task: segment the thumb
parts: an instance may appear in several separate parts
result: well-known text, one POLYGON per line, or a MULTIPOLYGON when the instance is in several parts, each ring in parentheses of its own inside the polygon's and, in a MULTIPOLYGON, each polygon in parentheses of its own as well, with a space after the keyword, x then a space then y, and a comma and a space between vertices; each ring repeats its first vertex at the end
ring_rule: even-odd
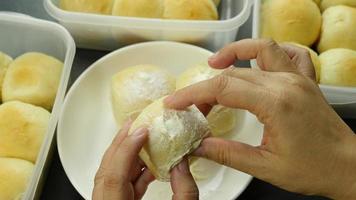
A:
POLYGON ((259 148, 235 141, 231 141, 218 138, 210 137, 202 141, 201 145, 193 154, 193 155, 206 158, 214 161, 223 165, 225 165, 238 170, 256 177, 263 177, 265 172, 266 172, 268 160, 270 153, 259 148))

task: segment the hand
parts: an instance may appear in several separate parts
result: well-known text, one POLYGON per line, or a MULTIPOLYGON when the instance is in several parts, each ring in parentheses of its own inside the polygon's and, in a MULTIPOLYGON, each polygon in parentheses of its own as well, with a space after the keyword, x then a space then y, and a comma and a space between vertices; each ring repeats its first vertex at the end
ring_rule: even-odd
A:
POLYGON ((264 124, 263 140, 260 146, 254 147, 243 143, 215 138, 209 138, 205 139, 195 153, 195 155, 207 158, 247 173, 290 191, 307 194, 316 194, 338 199, 356 199, 356 139, 351 130, 338 116, 327 103, 317 85, 312 79, 306 77, 309 73, 312 67, 309 54, 293 52, 299 61, 291 59, 291 52, 287 52, 274 42, 270 40, 252 40, 248 39, 237 42, 227 46, 209 60, 211 66, 217 68, 226 68, 238 60, 256 59, 262 71, 254 69, 242 69, 231 67, 224 71, 222 75, 213 78, 182 89, 165 99, 166 106, 171 108, 182 109, 193 104, 201 106, 220 104, 227 107, 245 109, 256 115, 260 122, 264 124))
MULTIPOLYGON (((134 200, 141 199, 145 193, 148 186, 155 178, 145 166, 142 160, 139 159, 138 154, 148 138, 148 130, 144 128, 141 128, 135 131, 132 135, 128 136, 128 131, 132 123, 128 122, 124 126, 119 132, 105 153, 98 171, 95 177, 93 195, 93 200, 134 200)), ((172 170, 171 175, 171 185, 174 193, 173 198, 175 200, 185 199, 192 200, 198 199, 199 194, 198 189, 190 172, 188 164, 185 158, 179 165, 172 170)))

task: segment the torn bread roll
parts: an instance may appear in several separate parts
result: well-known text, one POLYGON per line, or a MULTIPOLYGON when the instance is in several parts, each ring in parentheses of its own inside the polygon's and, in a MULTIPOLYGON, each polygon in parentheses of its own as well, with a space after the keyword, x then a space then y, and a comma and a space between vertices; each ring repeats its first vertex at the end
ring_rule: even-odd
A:
MULTIPOLYGON (((235 109, 225 107, 220 105, 215 105, 212 109, 207 116, 207 119, 213 136, 219 137, 229 133, 235 128, 237 122, 236 111, 235 109)), ((209 67, 207 63, 202 63, 195 66, 189 68, 182 73, 177 79, 176 86, 176 90, 180 89, 199 82, 212 78, 222 73, 223 70, 219 70, 209 67)))
POLYGON ((23 160, 12 158, 0 158, 0 200, 19 200, 23 198, 23 194, 25 191, 29 182, 34 169, 34 165, 30 162, 23 160))
POLYGON ((8 55, 0 51, 0 103, 2 100, 2 90, 3 80, 6 72, 9 65, 12 61, 12 58, 8 55))
POLYGON ((119 72, 112 77, 111 84, 111 93, 113 112, 117 123, 120 127, 127 119, 135 119, 145 107, 154 101, 173 92, 175 89, 175 78, 157 66, 149 65, 139 65, 137 66, 129 67, 119 72))
POLYGON ((50 113, 46 110, 40 107, 35 106, 30 104, 24 103, 17 101, 11 101, 0 105, 0 157, 12 157, 27 160, 34 163, 36 160, 41 146, 47 130, 50 118, 50 113))
POLYGON ((170 170, 176 165, 187 155, 194 151, 200 144, 203 138, 207 136, 209 132, 208 123, 203 114, 202 114, 195 105, 189 107, 184 110, 174 110, 165 108, 163 102, 163 97, 146 107, 133 123, 128 134, 132 134, 137 129, 141 127, 147 127, 149 131, 149 135, 148 140, 139 154, 140 157, 144 162, 159 182, 160 181, 170 181, 170 170))
POLYGON ((53 106, 57 92, 58 86, 60 81, 63 63, 55 58, 42 53, 30 52, 17 57, 9 66, 3 82, 2 95, 4 102, 16 100, 28 103, 46 108, 47 110, 51 110, 53 106))
POLYGON ((62 9, 75 12, 93 13, 98 14, 111 14, 113 0, 60 0, 59 7, 62 9))
POLYGON ((163 18, 168 19, 175 19, 198 20, 217 20, 218 18, 218 13, 217 8, 215 4, 212 0, 164 0, 164 9, 163 18))

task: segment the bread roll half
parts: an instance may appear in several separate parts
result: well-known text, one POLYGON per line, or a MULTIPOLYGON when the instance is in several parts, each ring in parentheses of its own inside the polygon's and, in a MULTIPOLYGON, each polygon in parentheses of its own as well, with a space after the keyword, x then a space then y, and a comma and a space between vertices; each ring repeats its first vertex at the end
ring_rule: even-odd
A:
POLYGON ((3 80, 9 64, 12 62, 12 58, 6 54, 0 51, 0 103, 2 100, 2 90, 3 80))
POLYGON ((34 168, 33 164, 27 161, 18 159, 10 158, 0 158, 0 200, 18 200, 22 199, 24 193, 29 182, 34 168))
POLYGON ((143 126, 149 128, 149 137, 147 142, 139 154, 141 158, 159 182, 160 181, 170 181, 170 170, 181 161, 183 157, 195 150, 200 144, 203 138, 207 136, 209 132, 208 123, 203 114, 199 111, 197 107, 193 105, 184 110, 174 110, 165 108, 163 104, 163 97, 146 107, 133 123, 128 134, 131 134, 138 128, 143 126))
POLYGON ((24 103, 17 101, 11 101, 0 105, 0 157, 11 157, 18 158, 30 161, 34 163, 35 162, 43 140, 48 127, 50 117, 50 113, 46 110, 40 107, 34 106, 30 104, 24 103))

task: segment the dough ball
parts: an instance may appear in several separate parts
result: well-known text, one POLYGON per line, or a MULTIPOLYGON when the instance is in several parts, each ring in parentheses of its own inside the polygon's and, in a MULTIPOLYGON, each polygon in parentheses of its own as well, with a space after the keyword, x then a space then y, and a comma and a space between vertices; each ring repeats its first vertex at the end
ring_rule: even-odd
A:
POLYGON ((356 7, 356 1, 354 0, 321 0, 321 2, 320 6, 322 11, 323 11, 330 7, 338 5, 344 5, 354 7, 356 7))
POLYGON ((332 49, 327 51, 326 51, 320 55, 321 67, 321 72, 320 83, 322 84, 340 86, 356 86, 356 51, 348 49, 332 49))
POLYGON ((135 17, 156 18, 162 18, 163 14, 163 0, 116 0, 113 6, 112 15, 125 16, 135 17))
POLYGON ((184 110, 174 110, 165 108, 163 104, 163 97, 146 107, 133 123, 128 134, 132 134, 134 130, 143 126, 147 127, 149 130, 149 137, 147 142, 139 154, 141 158, 159 182, 160 181, 170 181, 170 170, 182 160, 184 156, 195 150, 200 144, 203 138, 207 136, 209 132, 208 123, 203 114, 199 111, 197 107, 193 105, 184 110))
POLYGON ((311 58, 311 59, 313 63, 316 75, 316 81, 319 82, 320 80, 320 71, 321 65, 318 54, 312 49, 306 46, 305 46, 297 43, 289 42, 291 43, 286 43, 289 44, 294 45, 299 47, 302 48, 303 48, 309 51, 311 58))
POLYGON ((0 51, 0 103, 2 100, 2 94, 1 96, 2 90, 3 80, 9 64, 12 62, 12 58, 6 54, 0 51))
POLYGON ((319 53, 320 53, 333 48, 347 48, 351 49, 356 50, 356 8, 345 6, 335 6, 331 7, 324 11, 323 16, 323 21, 318 49, 319 53))
POLYGON ((30 104, 24 103, 17 101, 12 101, 0 105, 0 157, 11 157, 18 158, 30 161, 34 163, 35 162, 43 140, 48 127, 50 117, 50 113, 46 110, 40 107, 34 106, 30 104))
POLYGON ((27 161, 18 159, 10 158, 0 158, 0 200, 18 200, 22 199, 22 196, 26 189, 31 177, 34 168, 33 164, 27 161))
POLYGON ((261 36, 264 38, 271 38, 279 42, 294 42, 302 44, 307 46, 311 46, 318 38, 320 32, 321 22, 321 14, 319 9, 316 4, 309 0, 265 0, 262 6, 262 10, 261 17, 262 15, 261 36))
POLYGON ((140 65, 136 66, 130 67, 119 72, 112 77, 111 88, 113 111, 117 124, 121 126, 127 119, 135 119, 145 107, 154 101, 173 92, 175 88, 175 78, 163 70, 155 66, 149 65, 140 65))
POLYGON ((63 63, 53 57, 41 53, 31 52, 22 55, 15 59, 9 66, 4 79, 2 95, 4 102, 13 100, 17 100, 46 108, 46 109, 51 110, 53 106, 61 76, 63 65, 63 63))
POLYGON ((65 10, 77 12, 93 13, 100 14, 111 14, 113 0, 60 0, 60 8, 65 10))
MULTIPOLYGON (((213 108, 208 115, 207 118, 213 136, 222 136, 228 133, 233 130, 236 124, 237 120, 236 114, 236 110, 218 105, 213 107, 213 108)), ((200 64, 193 67, 189 68, 185 71, 177 78, 176 87, 177 90, 196 83, 202 81, 212 78, 220 74, 224 70, 219 70, 211 68, 206 64, 200 64)))
POLYGON ((170 19, 175 19, 196 20, 217 20, 218 18, 218 12, 216 6, 212 0, 164 0, 164 11, 163 18, 170 19))

